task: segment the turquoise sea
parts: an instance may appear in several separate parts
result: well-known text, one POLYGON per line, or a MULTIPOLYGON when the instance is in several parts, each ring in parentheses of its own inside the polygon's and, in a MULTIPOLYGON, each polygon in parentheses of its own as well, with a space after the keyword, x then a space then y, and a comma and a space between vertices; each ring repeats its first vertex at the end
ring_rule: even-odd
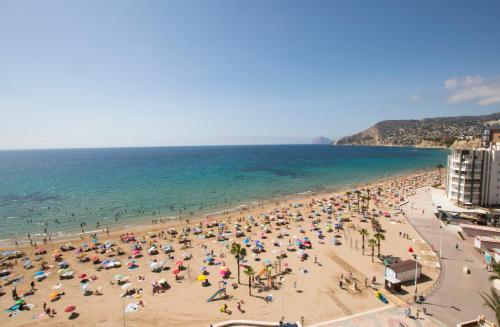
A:
POLYGON ((0 151, 0 243, 5 243, 14 238, 23 238, 28 233, 34 235, 43 233, 44 229, 51 233, 78 232, 85 221, 85 231, 95 230, 98 221, 101 228, 118 224, 137 224, 154 216, 158 218, 187 216, 191 213, 211 213, 223 208, 229 208, 255 201, 299 193, 344 187, 393 175, 446 163, 447 150, 379 147, 359 147, 316 145, 268 145, 262 146, 224 146, 48 150, 0 151))

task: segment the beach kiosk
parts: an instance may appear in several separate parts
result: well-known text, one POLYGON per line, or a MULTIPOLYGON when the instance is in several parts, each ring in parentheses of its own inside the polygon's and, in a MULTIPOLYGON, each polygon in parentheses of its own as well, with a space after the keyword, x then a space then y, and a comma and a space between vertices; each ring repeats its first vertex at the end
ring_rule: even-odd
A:
POLYGON ((415 280, 415 275, 418 280, 419 276, 420 278, 422 265, 414 261, 416 260, 406 260, 402 261, 398 261, 390 264, 386 266, 384 274, 385 278, 385 288, 390 291, 398 293, 401 292, 401 284, 411 280, 415 280))

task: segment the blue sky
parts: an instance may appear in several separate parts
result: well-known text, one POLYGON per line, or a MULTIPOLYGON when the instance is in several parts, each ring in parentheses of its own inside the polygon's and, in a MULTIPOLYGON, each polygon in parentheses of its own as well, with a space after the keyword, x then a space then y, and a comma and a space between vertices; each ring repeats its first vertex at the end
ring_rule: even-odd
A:
POLYGON ((473 115, 500 111, 500 1, 228 1, 2 1, 0 6, 0 148, 34 148, 288 143, 305 143, 320 135, 335 138, 356 132, 384 119, 401 119, 456 115, 473 115))

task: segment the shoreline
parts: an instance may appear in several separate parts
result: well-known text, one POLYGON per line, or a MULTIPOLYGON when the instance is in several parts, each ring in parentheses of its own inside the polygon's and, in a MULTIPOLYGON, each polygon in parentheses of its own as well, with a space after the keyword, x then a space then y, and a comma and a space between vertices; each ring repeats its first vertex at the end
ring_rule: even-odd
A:
MULTIPOLYGON (((78 324, 84 327, 117 325, 126 319, 131 326, 153 326, 167 317, 171 326, 205 326, 227 320, 229 315, 219 309, 226 304, 233 319, 277 321, 285 315, 288 321, 303 321, 308 324, 336 319, 385 306, 375 292, 380 291, 392 304, 407 305, 408 296, 412 296, 413 286, 404 286, 407 295, 397 299, 382 290, 383 261, 361 245, 363 241, 359 232, 364 228, 374 236, 377 231, 369 220, 375 218, 385 236, 380 253, 405 259, 408 255, 406 249, 412 245, 423 257, 423 272, 428 278, 419 283, 419 292, 430 289, 440 274, 436 267, 428 264, 430 248, 401 213, 399 206, 421 185, 433 185, 444 177, 435 169, 416 169, 411 173, 388 176, 355 187, 372 198, 370 219, 365 220, 357 205, 356 195, 352 192, 348 196, 340 192, 312 193, 281 198, 281 206, 270 200, 251 209, 219 214, 205 221, 203 215, 188 221, 172 221, 165 224, 149 224, 125 230, 114 230, 97 238, 101 245, 110 242, 116 247, 106 251, 102 248, 83 250, 90 241, 88 237, 72 243, 74 248, 66 251, 60 247, 69 241, 55 240, 42 247, 47 251, 36 259, 37 249, 27 244, 17 249, 36 266, 45 260, 46 277, 35 284, 36 292, 32 295, 25 295, 33 313, 18 313, 12 316, 0 317, 0 325, 4 320, 14 327, 25 327, 42 318, 47 325, 60 326, 67 322, 67 316, 63 312, 68 305, 76 305, 79 315, 78 324), (231 244, 247 244, 243 262, 261 275, 270 262, 272 268, 267 276, 256 278, 249 284, 244 270, 240 283, 237 271, 240 265, 231 253, 231 244), (54 253, 58 253, 78 278, 61 280, 54 253), (50 316, 43 313, 44 303, 59 289, 64 292, 59 300, 46 304, 60 313, 50 316), (101 262, 118 260, 119 266, 106 270, 88 260, 81 260, 82 257, 97 257, 101 262), (220 292, 220 282, 228 282, 227 294, 215 301, 209 301, 220 292), (82 294, 81 278, 90 277, 86 284, 90 291, 99 290, 99 294, 82 294), (169 288, 155 295, 154 287, 161 280, 168 280, 169 288), (299 250, 295 241, 311 239, 311 247, 299 250), (170 245, 173 254, 148 252, 153 246, 160 250, 170 245), (129 286, 116 286, 116 276, 125 276, 129 286), (159 261, 164 269, 152 272, 150 265, 159 261), (139 290, 134 295, 124 296, 124 287, 139 290), (146 252, 137 257, 133 252, 138 244, 146 252), (343 227, 336 231, 331 224, 342 219, 343 227), (133 241, 123 237, 124 233, 132 232, 133 241), (333 208, 333 217, 326 214, 326 207, 333 208), (206 285, 200 284, 200 277, 211 281, 206 285), (230 276, 221 277, 221 271, 231 271, 230 276), (243 231, 245 239, 238 238, 237 230, 243 231), (207 264, 207 256, 214 258, 214 264, 207 264), (134 305, 136 313, 123 309, 134 305), (264 251, 254 251, 259 247, 254 242, 265 247, 264 251), (185 262, 183 269, 175 269, 179 263, 185 262), (189 244, 180 241, 182 237, 188 237, 189 244), (322 236, 316 233, 318 229, 326 233, 322 236), (193 307, 198 309, 194 316, 193 307), (369 280, 377 280, 370 285, 369 280)), ((10 276, 21 276, 19 281, 5 286, 5 294, 14 288, 21 293, 27 292, 32 273, 15 259, 10 259, 10 276)), ((11 305, 10 297, 0 297, 0 304, 5 307, 11 305)), ((342 187, 351 192, 352 187, 342 187)))
MULTIPOLYGON (((332 193, 344 193, 353 188, 361 186, 365 187, 398 179, 411 176, 419 173, 423 173, 435 171, 436 167, 428 167, 389 175, 383 177, 379 177, 369 181, 362 182, 358 184, 347 184, 336 186, 327 186, 317 189, 268 198, 256 199, 249 199, 240 204, 230 208, 226 206, 217 207, 210 210, 215 212, 200 212, 190 216, 167 216, 157 215, 137 216, 126 222, 99 226, 83 232, 79 231, 70 231, 59 232, 55 235, 49 232, 52 241, 45 244, 42 241, 44 234, 42 233, 33 234, 32 239, 36 245, 60 244, 70 241, 82 241, 96 233, 98 237, 106 236, 106 227, 109 227, 109 238, 121 235, 123 231, 128 230, 136 233, 140 233, 150 231, 156 231, 166 227, 175 228, 181 225, 191 225, 208 218, 217 219, 227 217, 229 213, 242 214, 249 214, 253 211, 258 210, 258 211, 270 209, 283 203, 308 201, 314 198, 322 198, 332 193), (154 223, 153 220, 165 221, 154 223), (242 209, 247 207, 247 211, 242 209), (251 208, 248 207, 252 204, 251 208)), ((0 239, 0 251, 17 249, 32 248, 28 239, 24 236, 8 238, 1 240, 0 239), (19 246, 14 245, 17 239, 19 246), (1 242, 6 239, 10 242, 1 242)))

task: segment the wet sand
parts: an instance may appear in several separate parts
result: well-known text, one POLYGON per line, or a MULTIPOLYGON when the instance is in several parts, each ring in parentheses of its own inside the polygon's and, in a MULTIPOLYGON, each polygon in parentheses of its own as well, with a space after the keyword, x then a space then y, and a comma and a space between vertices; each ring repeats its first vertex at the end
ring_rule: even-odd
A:
MULTIPOLYGON (((132 270, 126 269, 134 242, 124 243, 119 238, 125 231, 112 231, 108 237, 104 232, 97 235, 100 243, 111 240, 126 253, 112 257, 121 261, 123 267, 98 271, 91 262, 80 263, 75 253, 83 243, 92 244, 88 234, 83 240, 71 241, 76 250, 61 253, 75 273, 75 278, 59 281, 57 264, 51 254, 67 241, 51 242, 45 246, 48 253, 41 258, 53 266, 46 271, 51 274, 44 280, 35 283, 36 293, 23 299, 34 307, 8 318, 8 313, 0 314, 0 325, 21 326, 42 324, 53 326, 89 325, 106 326, 123 325, 124 318, 127 326, 148 326, 160 323, 170 326, 207 326, 211 323, 231 319, 279 320, 284 314, 285 320, 302 320, 309 323, 333 319, 382 306, 371 287, 365 287, 365 278, 376 277, 379 288, 383 279, 383 266, 378 258, 371 259, 371 250, 367 245, 363 256, 361 236, 357 230, 363 228, 373 235, 371 219, 378 219, 386 239, 381 245, 381 255, 391 254, 407 260, 409 246, 415 247, 417 251, 426 250, 426 245, 414 240, 421 239, 395 207, 411 195, 415 187, 434 184, 438 173, 434 170, 392 178, 384 181, 356 187, 364 194, 371 189, 367 222, 361 221, 361 214, 357 212, 357 195, 346 196, 344 192, 319 194, 267 203, 249 209, 186 222, 172 222, 139 227, 126 231, 133 232, 142 247, 142 257, 135 259, 139 267, 132 270), (236 289, 231 286, 237 282, 237 262, 229 252, 232 242, 237 242, 247 249, 246 263, 257 272, 261 271, 265 260, 275 263, 281 250, 289 257, 281 259, 281 270, 290 269, 289 273, 284 274, 284 288, 280 276, 279 269, 273 268, 273 288, 268 288, 269 280, 255 281, 250 297, 247 277, 241 268, 241 283, 236 289), (206 224, 215 220, 226 223, 227 228, 220 232, 231 232, 226 241, 217 242, 217 237, 204 238, 192 233, 198 223, 202 224, 202 234, 212 229, 217 236, 219 228, 206 228, 206 224), (122 286, 109 284, 115 274, 128 275, 133 288, 142 288, 141 295, 121 298, 122 286), (103 295, 83 296, 78 275, 83 273, 96 277, 87 288, 94 291, 101 286, 103 295), (293 244, 306 236, 310 238, 312 248, 303 250, 309 257, 302 261, 297 256, 300 250, 287 251, 289 242, 293 244), (227 281, 227 299, 207 302, 208 298, 216 291, 220 280, 227 281), (152 294, 152 283, 163 278, 167 280, 171 288, 160 294, 152 294), (149 265, 152 259, 163 260, 170 269, 157 273, 150 272, 149 265), (185 270, 178 274, 184 279, 176 281, 172 272, 185 253, 193 257, 184 261, 185 270), (31 318, 41 313, 44 301, 58 312, 54 317, 31 318), (339 285, 340 276, 349 276, 349 270, 355 279, 358 291, 352 291, 353 282, 341 289, 339 285), (182 250, 178 237, 188 225, 191 231, 186 235, 191 241, 191 247, 182 250), (56 284, 63 284, 57 291, 66 292, 57 302, 49 302, 49 296, 56 284), (201 273, 200 268, 205 266, 211 286, 203 287, 197 278, 201 273), (328 225, 333 225, 340 216, 344 219, 343 230, 328 232, 328 225), (123 307, 141 301, 145 304, 136 311, 124 314, 123 307), (64 310, 68 305, 75 305, 78 317, 72 321, 64 310), (172 227, 179 233, 174 236, 151 237, 151 233, 167 232, 172 227), (174 258, 168 259, 161 249, 166 244, 172 245, 174 258), (203 261, 212 250, 219 264, 209 265, 203 261), (232 272, 228 279, 221 279, 219 272, 224 264, 232 272), (153 243, 157 244, 160 254, 152 256, 145 252, 153 243), (260 241, 264 246, 265 252, 254 254, 255 241, 260 241), (331 221, 322 209, 330 205, 334 208, 331 221), (240 224, 244 237, 236 238, 236 223, 240 224), (225 303, 231 313, 221 313, 220 309, 225 303), (245 301, 241 306, 244 313, 238 312, 237 301, 245 301), (296 221, 296 212, 301 212, 304 221, 296 221), (278 233, 285 231, 290 235, 278 239, 278 233), (246 248, 242 243, 248 237, 251 247, 246 248), (319 240, 317 230, 322 230, 324 238, 319 240), (276 226, 282 214, 284 225, 276 226), (339 239, 342 245, 333 245, 333 239, 339 239), (263 224, 268 226, 270 233, 264 233, 263 224), (399 232, 408 234, 408 238, 399 237, 399 232), (263 299, 267 296, 273 297, 269 303, 263 299), (387 210, 391 218, 382 217, 387 210), (247 224, 252 228, 249 232, 244 228, 247 224), (250 221, 249 216, 254 218, 256 226, 250 221), (268 214, 268 220, 259 214, 268 214), (291 203, 303 205, 295 208, 291 203), (144 280, 139 281, 137 276, 143 276, 144 280)), ((10 269, 10 276, 23 275, 23 279, 15 286, 19 294, 30 288, 29 284, 40 267, 40 261, 33 261, 34 269, 23 269, 20 264, 10 269)), ((423 272, 428 278, 418 287, 420 292, 431 286, 438 274, 438 270, 424 265, 423 272)), ((0 298, 0 307, 5 310, 15 303, 11 296, 12 285, 1 287, 7 293, 0 298)), ((25 255, 33 260, 35 249, 28 246, 22 246, 25 255)), ((109 254, 100 254, 91 251, 82 253, 106 259, 109 254)), ((408 286, 408 297, 413 287, 408 286)))

